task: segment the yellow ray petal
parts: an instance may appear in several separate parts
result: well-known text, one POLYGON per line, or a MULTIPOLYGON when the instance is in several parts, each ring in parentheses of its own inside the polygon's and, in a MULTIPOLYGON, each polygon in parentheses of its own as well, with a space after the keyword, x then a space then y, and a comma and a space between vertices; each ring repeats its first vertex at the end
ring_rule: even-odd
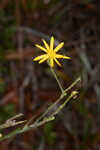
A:
POLYGON ((43 47, 37 44, 35 44, 36 47, 44 51, 45 52, 47 52, 47 50, 43 47))
POLYGON ((37 57, 33 59, 33 61, 37 61, 47 56, 46 55, 46 54, 38 56, 37 57))
POLYGON ((62 66, 56 58, 54 58, 55 62, 61 67, 62 66))
POLYGON ((65 56, 62 57, 65 59, 71 59, 71 57, 65 56))
POLYGON ((47 50, 49 50, 49 46, 45 40, 42 40, 47 50))
POLYGON ((39 64, 43 62, 48 59, 49 56, 47 54, 43 59, 39 61, 39 64))
POLYGON ((53 67, 54 66, 54 62, 52 58, 50 58, 50 66, 53 67))
POLYGON ((54 52, 56 52, 62 48, 64 44, 64 42, 61 42, 54 50, 54 52))
POLYGON ((53 50, 54 42, 54 37, 52 35, 50 42, 50 50, 53 50))
POLYGON ((61 55, 60 54, 56 54, 56 58, 61 58, 68 59, 72 59, 70 57, 61 55))

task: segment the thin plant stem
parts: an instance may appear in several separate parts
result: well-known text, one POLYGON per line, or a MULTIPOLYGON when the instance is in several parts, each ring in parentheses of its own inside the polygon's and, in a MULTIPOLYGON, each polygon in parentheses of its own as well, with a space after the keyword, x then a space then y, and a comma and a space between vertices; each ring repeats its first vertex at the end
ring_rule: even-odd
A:
MULTIPOLYGON (((48 114, 48 112, 54 108, 60 101, 61 100, 65 97, 65 94, 62 93, 60 97, 51 105, 50 105, 46 111, 35 121, 35 123, 39 121, 47 114, 48 114)), ((67 91, 69 90, 75 86, 81 79, 79 76, 69 87, 64 90, 65 92, 69 92, 67 91)), ((66 93, 66 95, 67 95, 67 94, 66 93)))
POLYGON ((56 110, 56 111, 51 114, 50 116, 52 117, 59 113, 70 100, 71 98, 78 94, 78 92, 77 91, 73 91, 70 95, 64 102, 64 103, 59 106, 56 110))
POLYGON ((81 81, 81 77, 78 77, 69 87, 64 90, 64 92, 67 92, 72 88, 80 81, 81 81))
MULTIPOLYGON (((35 123, 36 123, 42 119, 49 111, 50 110, 57 104, 56 102, 58 101, 59 102, 62 98, 63 97, 67 95, 67 94, 64 90, 55 72, 53 68, 52 69, 49 63, 49 61, 47 61, 48 64, 50 68, 53 75, 57 82, 62 94, 60 98, 53 104, 55 105, 52 105, 47 109, 48 110, 44 112, 40 117, 36 119, 35 123)), ((31 120, 32 122, 32 119, 31 120)))
POLYGON ((57 82, 60 89, 62 93, 65 93, 63 88, 55 72, 53 68, 50 67, 52 73, 57 82))
POLYGON ((49 117, 44 117, 43 120, 37 123, 33 123, 33 124, 28 126, 25 128, 18 128, 7 135, 6 136, 2 136, 0 139, 1 142, 2 140, 10 138, 15 136, 16 135, 27 132, 27 131, 34 130, 40 126, 41 126, 46 123, 55 119, 55 115, 59 113, 59 110, 60 112, 62 108, 63 110, 63 108, 66 104, 66 102, 67 104, 72 97, 73 99, 75 95, 76 96, 78 92, 77 91, 73 91, 70 95, 69 97, 68 95, 68 97, 63 104, 60 105, 56 111, 52 113, 49 117))

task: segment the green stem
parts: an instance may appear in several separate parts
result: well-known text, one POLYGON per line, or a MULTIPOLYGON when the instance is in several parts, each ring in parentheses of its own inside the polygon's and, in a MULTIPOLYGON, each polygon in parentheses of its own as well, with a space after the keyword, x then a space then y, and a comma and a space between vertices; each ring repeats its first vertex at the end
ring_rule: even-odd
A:
POLYGON ((64 94, 65 93, 63 88, 62 87, 62 86, 54 70, 54 69, 50 67, 51 71, 57 82, 62 93, 64 94))
POLYGON ((72 88, 80 81, 81 81, 81 77, 78 77, 69 87, 64 90, 64 92, 67 92, 72 88))
MULTIPOLYGON (((23 133, 27 131, 32 130, 44 124, 45 123, 55 119, 55 115, 59 113, 59 112, 69 101, 72 97, 74 98, 77 94, 78 92, 77 91, 73 91, 70 96, 66 99, 64 103, 57 107, 59 108, 55 109, 57 110, 52 113, 51 114, 49 117, 45 117, 48 112, 56 105, 60 102, 60 100, 66 96, 65 93, 66 92, 71 89, 71 88, 77 84, 77 81, 78 83, 81 79, 79 76, 68 88, 64 90, 64 91, 58 99, 50 106, 49 107, 47 110, 48 111, 46 111, 32 124, 28 126, 28 123, 26 126, 25 125, 23 129, 19 128, 16 129, 16 130, 5 136, 3 136, 0 138, 0 142, 1 141, 5 139, 7 139, 16 135, 19 134, 23 133)), ((2 128, 5 127, 1 125, 0 127, 2 128)))
POLYGON ((2 140, 10 138, 15 136, 16 135, 27 132, 28 131, 33 130, 42 125, 46 123, 55 119, 55 115, 59 113, 60 110, 61 112, 61 110, 66 104, 67 103, 68 103, 70 99, 77 95, 79 93, 77 91, 73 91, 70 96, 66 99, 64 103, 59 106, 56 111, 52 113, 49 117, 46 117, 41 121, 37 123, 33 123, 32 125, 28 126, 27 127, 22 129, 20 128, 18 128, 12 132, 5 136, 2 136, 0 139, 1 142, 2 140))
POLYGON ((51 114, 50 117, 53 117, 61 111, 64 107, 70 100, 72 98, 79 93, 77 91, 73 91, 70 96, 66 99, 64 103, 59 106, 56 110, 56 111, 51 114))
POLYGON ((65 92, 69 92, 67 91, 69 90, 75 86, 80 80, 81 82, 81 78, 79 76, 69 87, 64 90, 64 94, 63 92, 60 97, 51 105, 50 105, 44 113, 39 117, 37 118, 39 119, 36 119, 35 123, 39 122, 44 116, 46 116, 47 113, 48 115, 48 112, 54 108, 67 94, 65 96, 65 92))

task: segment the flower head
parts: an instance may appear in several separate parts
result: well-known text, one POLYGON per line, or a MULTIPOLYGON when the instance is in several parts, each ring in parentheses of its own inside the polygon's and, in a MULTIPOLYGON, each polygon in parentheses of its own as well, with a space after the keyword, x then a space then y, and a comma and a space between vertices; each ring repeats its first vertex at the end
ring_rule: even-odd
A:
POLYGON ((49 60, 49 63, 52 68, 54 65, 54 60, 60 67, 61 65, 57 59, 62 58, 66 59, 70 59, 70 57, 55 53, 57 52, 63 47, 64 43, 65 42, 61 42, 56 48, 52 48, 54 47, 54 37, 52 36, 50 40, 50 47, 44 39, 42 40, 45 46, 45 48, 37 44, 35 46, 45 52, 45 54, 38 56, 32 60, 37 61, 39 61, 39 64, 45 61, 45 60, 49 60))

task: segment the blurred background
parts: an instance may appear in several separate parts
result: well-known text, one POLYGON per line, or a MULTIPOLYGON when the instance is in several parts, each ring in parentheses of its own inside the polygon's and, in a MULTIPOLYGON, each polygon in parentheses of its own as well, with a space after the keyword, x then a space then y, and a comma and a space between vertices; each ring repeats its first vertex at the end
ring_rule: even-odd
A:
MULTIPOLYGON (((25 115, 25 119, 29 120, 33 115, 38 116, 47 109, 47 107, 55 101, 59 97, 60 93, 59 88, 46 63, 40 64, 31 60, 42 52, 34 46, 35 43, 42 45, 41 39, 45 39, 49 44, 49 40, 52 35, 55 37, 55 46, 64 40, 65 44, 61 52, 63 54, 71 57, 71 61, 61 60, 62 68, 55 65, 55 69, 60 80, 64 88, 67 88, 78 76, 82 76, 82 82, 78 84, 74 89, 78 89, 79 93, 78 97, 70 102, 57 116, 55 121, 53 121, 42 126, 34 131, 30 131, 21 135, 0 142, 0 150, 22 150, 100 150, 100 62, 100 12, 100 0, 0 0, 0 125, 9 118, 19 113, 23 113, 25 115)), ((10 129, 6 129, 4 134, 8 133, 10 129)))

